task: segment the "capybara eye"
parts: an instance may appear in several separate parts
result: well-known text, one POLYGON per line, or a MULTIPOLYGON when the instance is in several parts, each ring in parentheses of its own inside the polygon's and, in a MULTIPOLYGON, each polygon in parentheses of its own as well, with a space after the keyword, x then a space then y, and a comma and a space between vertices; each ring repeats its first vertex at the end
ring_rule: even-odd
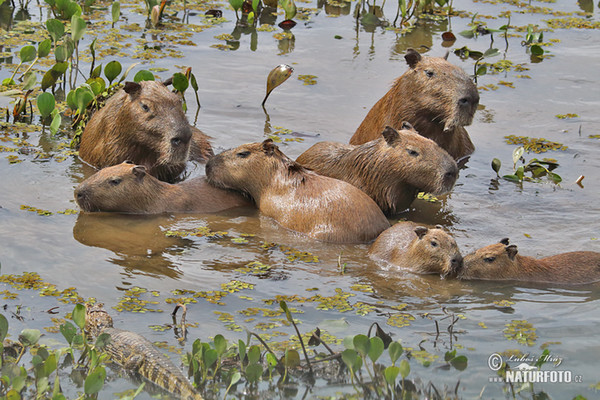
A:
POLYGON ((150 107, 147 105, 143 103, 140 103, 141 107, 145 112, 149 112, 150 111, 150 107))
POLYGON ((434 241, 432 241, 430 242, 432 247, 437 247, 438 245, 438 243, 434 241))
POLYGON ((250 155, 250 151, 241 151, 243 152, 238 152, 236 155, 241 158, 245 158, 249 156, 250 155))
POLYGON ((425 72, 426 76, 430 78, 434 76, 434 72, 431 70, 425 70, 425 72))
POLYGON ((415 157, 419 156, 419 152, 416 151, 411 149, 407 149, 408 154, 413 157, 415 157))
POLYGON ((487 257, 482 260, 487 263, 493 263, 491 262, 495 261, 496 257, 487 257))
POLYGON ((119 185, 122 181, 122 179, 120 178, 113 178, 109 180, 109 184, 112 186, 114 186, 119 185))

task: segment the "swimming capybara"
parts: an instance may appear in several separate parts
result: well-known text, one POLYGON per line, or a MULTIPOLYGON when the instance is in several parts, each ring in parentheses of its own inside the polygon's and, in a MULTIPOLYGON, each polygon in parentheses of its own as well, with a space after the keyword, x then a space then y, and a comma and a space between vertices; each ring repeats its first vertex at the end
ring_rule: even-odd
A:
POLYGON ((370 196, 388 216, 405 210, 412 202, 420 191, 436 194, 442 194, 451 190, 458 176, 458 168, 456 163, 448 153, 431 140, 419 135, 409 123, 405 122, 399 132, 389 126, 384 129, 379 138, 358 146, 331 142, 321 142, 314 145, 298 157, 296 161, 319 174, 346 181, 360 189, 370 196))
POLYGON ((253 199, 263 215, 274 219, 285 228, 304 233, 313 238, 327 242, 344 243, 368 242, 376 238, 378 234, 390 226, 388 221, 375 202, 362 191, 343 181, 319 175, 306 169, 283 154, 270 138, 261 143, 250 143, 223 152, 211 158, 206 166, 207 180, 214 186, 241 191, 253 199))
POLYGON ((182 108, 181 98, 166 87, 163 83, 156 81, 143 81, 139 83, 126 82, 123 88, 110 98, 102 108, 95 113, 87 124, 81 138, 79 154, 82 160, 99 169, 130 160, 147 168, 151 174, 165 181, 173 182, 185 169, 188 159, 205 163, 214 153, 207 136, 195 127, 190 126, 182 108))
POLYGON ((443 276, 454 275, 462 266, 463 259, 455 240, 445 231, 441 227, 429 228, 410 221, 401 221, 384 231, 371 246, 368 253, 371 258, 377 261, 383 261, 389 264, 390 268, 397 267, 419 274, 439 274, 443 276))
POLYGON ((538 259, 519 255, 517 246, 509 244, 509 239, 505 238, 498 243, 481 248, 465 256, 463 265, 458 274, 458 278, 463 279, 488 280, 508 280, 551 283, 568 284, 586 284, 600 281, 600 252, 584 251, 568 252, 538 259))
POLYGON ((479 94, 471 78, 460 68, 449 63, 445 58, 423 57, 413 49, 408 49, 405 58, 410 68, 394 82, 392 87, 371 109, 351 139, 350 144, 358 145, 376 139, 385 126, 391 126, 399 130, 403 121, 409 121, 420 134, 433 140, 456 160, 471 154, 475 149, 464 126, 470 125, 479 102, 479 94))
POLYGON ((236 207, 252 205, 238 192, 217 188, 208 184, 205 177, 198 177, 176 184, 171 184, 161 181, 147 173, 146 167, 127 162, 102 169, 78 185, 74 193, 76 201, 83 211, 91 212, 98 211, 149 214, 155 214, 167 212, 193 212, 212 213, 236 207))

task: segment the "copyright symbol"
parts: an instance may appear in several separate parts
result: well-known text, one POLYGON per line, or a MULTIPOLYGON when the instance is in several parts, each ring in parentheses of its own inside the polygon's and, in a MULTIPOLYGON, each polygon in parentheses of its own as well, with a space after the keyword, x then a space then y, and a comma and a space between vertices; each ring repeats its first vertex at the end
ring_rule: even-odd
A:
POLYGON ((497 353, 494 353, 489 356, 488 360, 488 364, 489 368, 493 371, 498 371, 502 366, 503 360, 501 355, 497 353))

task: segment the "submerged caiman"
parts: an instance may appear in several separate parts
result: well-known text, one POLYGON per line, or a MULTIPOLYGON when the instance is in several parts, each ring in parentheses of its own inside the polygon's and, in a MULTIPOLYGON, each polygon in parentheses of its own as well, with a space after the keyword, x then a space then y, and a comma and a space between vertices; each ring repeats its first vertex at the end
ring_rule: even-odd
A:
POLYGON ((102 304, 95 305, 86 307, 86 331, 95 338, 102 333, 110 334, 110 340, 105 349, 111 357, 112 361, 126 369, 137 373, 154 384, 175 395, 179 398, 187 400, 203 400, 202 396, 198 393, 190 382, 183 374, 181 370, 175 366, 171 360, 161 352, 148 340, 136 333, 114 328, 112 318, 104 309, 102 304))

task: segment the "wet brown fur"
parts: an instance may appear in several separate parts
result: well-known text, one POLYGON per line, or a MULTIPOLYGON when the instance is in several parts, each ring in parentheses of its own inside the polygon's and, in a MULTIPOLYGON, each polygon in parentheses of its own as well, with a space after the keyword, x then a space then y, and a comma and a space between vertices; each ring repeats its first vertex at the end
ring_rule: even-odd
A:
POLYGON ((397 223, 382 233, 371 246, 369 250, 369 256, 376 261, 384 261, 392 267, 399 267, 418 274, 439 274, 443 276, 453 276, 462 267, 462 256, 454 238, 441 228, 429 228, 410 221, 403 221, 397 223))
POLYGON ((375 202, 360 190, 345 182, 320 175, 306 169, 283 154, 272 140, 268 139, 261 143, 246 144, 219 154, 210 159, 206 167, 208 181, 216 186, 240 191, 250 196, 264 215, 273 218, 284 227, 323 241, 341 243, 357 243, 371 241, 385 229, 389 227, 389 223, 375 202))
POLYGON ((319 174, 346 181, 365 192, 378 204, 385 214, 392 215, 405 210, 416 197, 419 191, 423 191, 434 194, 442 194, 451 190, 458 176, 458 168, 456 163, 448 153, 431 140, 419 135, 410 124, 404 123, 400 132, 386 126, 379 138, 358 146, 331 142, 321 142, 314 145, 297 158, 297 162, 319 174))
POLYGON ((461 279, 496 280, 508 280, 567 284, 573 285, 591 283, 600 281, 600 253, 591 251, 580 251, 563 253, 538 259, 519 255, 516 245, 510 245, 508 239, 504 239, 499 243, 493 244, 479 249, 465 256, 463 268, 457 276, 461 279))
POLYGON ((208 184, 204 177, 193 178, 177 184, 171 184, 163 182, 148 174, 146 167, 125 162, 114 166, 104 168, 81 183, 75 190, 75 198, 82 210, 90 212, 99 211, 145 214, 154 214, 168 212, 195 212, 210 213, 241 206, 251 206, 250 202, 239 193, 214 187, 208 184))
POLYGON ((94 114, 86 126, 81 138, 79 153, 81 159, 97 168, 102 168, 118 164, 126 160, 130 160, 148 168, 151 174, 162 180, 172 182, 185 170, 187 159, 205 162, 213 153, 208 137, 195 127, 190 126, 183 111, 180 97, 169 90, 163 83, 156 81, 143 81, 138 84, 129 82, 105 103, 107 104, 94 114))
POLYGON ((350 144, 358 145, 376 139, 386 125, 400 130, 403 121, 409 121, 420 134, 433 140, 454 158, 458 159, 471 154, 475 149, 464 126, 470 125, 479 102, 479 95, 476 87, 470 77, 460 68, 449 63, 445 58, 423 57, 413 49, 408 49, 405 58, 410 68, 395 81, 392 87, 371 109, 351 139, 350 144))

